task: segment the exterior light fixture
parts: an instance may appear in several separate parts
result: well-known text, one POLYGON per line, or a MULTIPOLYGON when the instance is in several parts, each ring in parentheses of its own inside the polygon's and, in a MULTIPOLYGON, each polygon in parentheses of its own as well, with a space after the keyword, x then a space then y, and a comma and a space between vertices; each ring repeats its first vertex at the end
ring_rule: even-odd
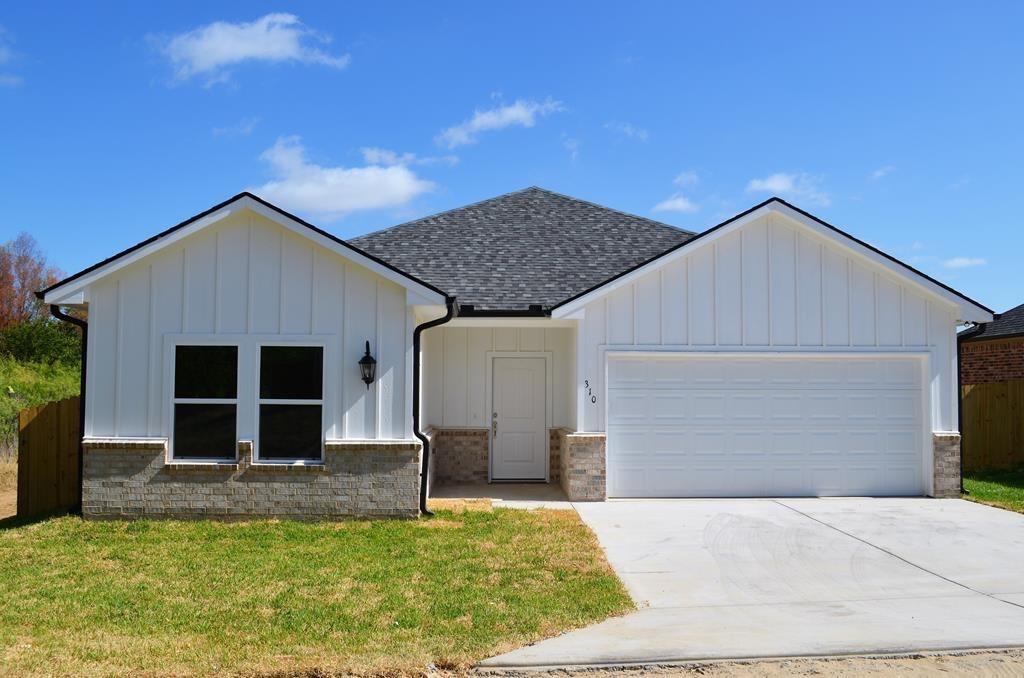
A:
POLYGON ((365 354, 358 362, 361 374, 362 380, 367 386, 367 390, 375 379, 376 365, 376 361, 370 353, 369 341, 367 339, 366 343, 365 354))

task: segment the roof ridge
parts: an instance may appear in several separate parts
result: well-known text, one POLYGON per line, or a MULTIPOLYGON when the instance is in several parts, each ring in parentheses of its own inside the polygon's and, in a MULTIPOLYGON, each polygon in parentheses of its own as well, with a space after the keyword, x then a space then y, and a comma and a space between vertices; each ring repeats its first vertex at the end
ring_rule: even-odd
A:
POLYGON ((653 219, 607 206, 584 199, 557 192, 552 190, 537 186, 530 186, 528 190, 533 189, 561 198, 585 204, 589 206, 619 214, 629 218, 642 220, 654 225, 669 228, 675 231, 690 235, 697 235, 698 233, 677 227, 673 225, 653 219))
POLYGON ((478 206, 485 203, 504 198, 534 189, 539 189, 535 186, 531 186, 511 191, 456 207, 451 208, 406 221, 353 237, 349 240, 354 240, 369 237, 418 223, 426 220, 436 218, 454 212, 478 206))
POLYGON ((697 232, 687 230, 659 221, 600 204, 591 201, 561 193, 535 185, 530 186, 483 199, 464 205, 437 212, 353 237, 349 240, 359 240, 409 226, 454 212, 472 208, 487 203, 530 191, 538 191, 562 199, 584 204, 594 208, 621 215, 631 219, 637 219, 661 227, 670 229, 676 232, 691 236, 696 236, 697 232))

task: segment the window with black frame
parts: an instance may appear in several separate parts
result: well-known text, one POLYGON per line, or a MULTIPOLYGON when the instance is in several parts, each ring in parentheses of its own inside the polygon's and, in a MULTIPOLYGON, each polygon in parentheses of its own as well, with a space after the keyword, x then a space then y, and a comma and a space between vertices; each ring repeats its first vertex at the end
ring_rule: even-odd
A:
POLYGON ((266 345, 260 347, 257 458, 262 461, 318 461, 322 459, 323 435, 323 347, 315 346, 266 345))
POLYGON ((237 451, 237 417, 238 347, 218 345, 177 345, 175 349, 172 455, 173 459, 218 461, 235 459, 237 451))

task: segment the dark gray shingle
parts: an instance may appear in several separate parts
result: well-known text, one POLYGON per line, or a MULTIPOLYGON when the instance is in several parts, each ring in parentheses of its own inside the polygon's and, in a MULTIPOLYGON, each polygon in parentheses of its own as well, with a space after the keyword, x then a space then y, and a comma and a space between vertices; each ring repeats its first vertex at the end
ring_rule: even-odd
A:
POLYGON ((476 310, 524 310, 533 303, 549 308, 694 237, 692 233, 662 223, 533 187, 351 239, 351 244, 457 297, 460 304, 472 304, 476 310))
POLYGON ((995 320, 961 332, 961 338, 966 341, 976 341, 1016 335, 1024 335, 1024 303, 1001 314, 997 315, 995 320))

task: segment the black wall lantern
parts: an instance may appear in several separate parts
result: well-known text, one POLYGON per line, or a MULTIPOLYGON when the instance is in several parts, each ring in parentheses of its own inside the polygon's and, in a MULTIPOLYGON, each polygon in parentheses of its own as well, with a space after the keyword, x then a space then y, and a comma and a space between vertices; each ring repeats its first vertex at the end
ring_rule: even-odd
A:
POLYGON ((375 379, 376 364, 376 360, 371 356, 369 342, 367 339, 366 344, 365 355, 359 361, 359 366, 361 373, 362 379, 366 384, 368 389, 375 379))

